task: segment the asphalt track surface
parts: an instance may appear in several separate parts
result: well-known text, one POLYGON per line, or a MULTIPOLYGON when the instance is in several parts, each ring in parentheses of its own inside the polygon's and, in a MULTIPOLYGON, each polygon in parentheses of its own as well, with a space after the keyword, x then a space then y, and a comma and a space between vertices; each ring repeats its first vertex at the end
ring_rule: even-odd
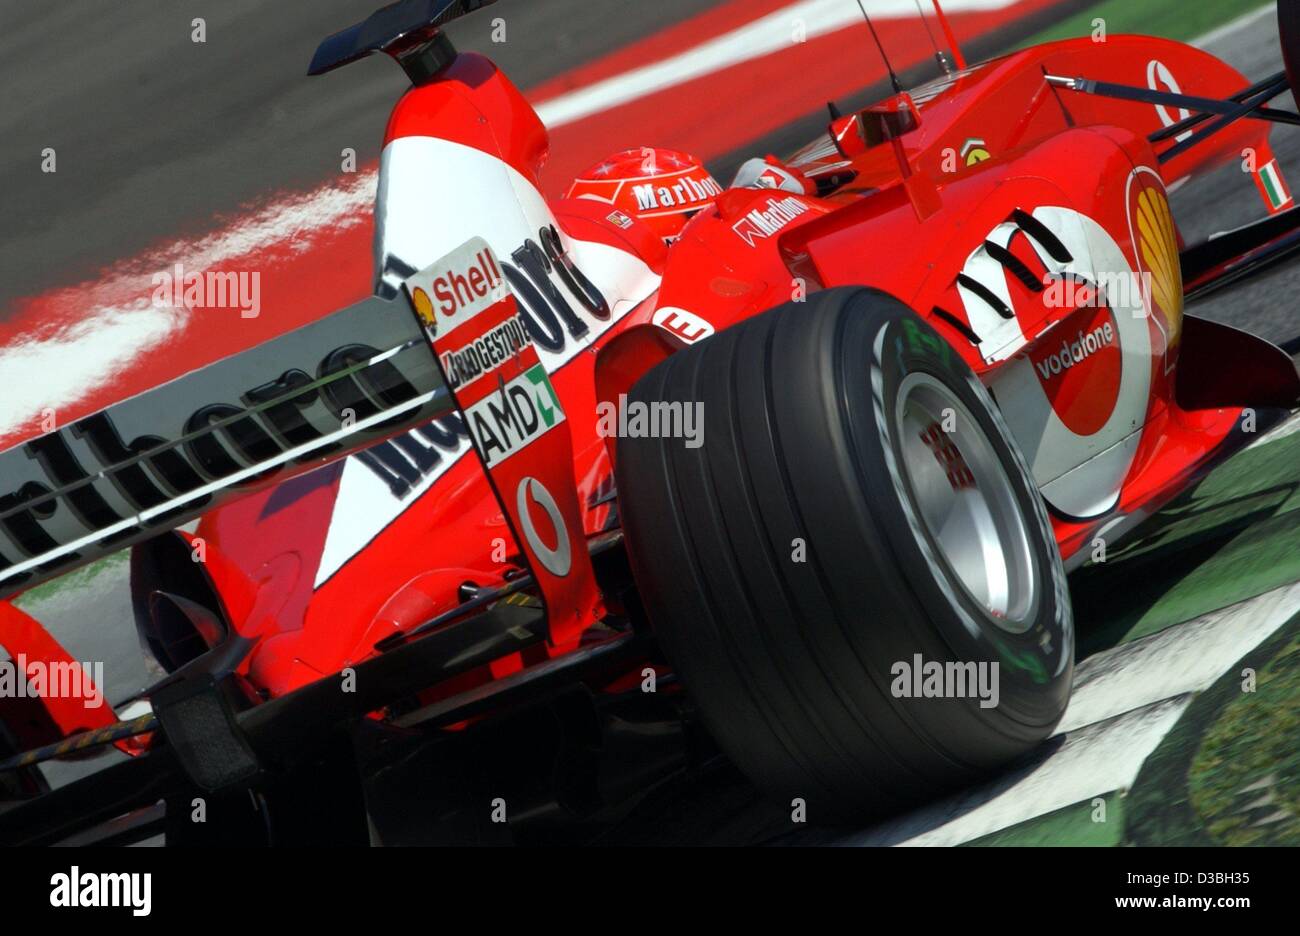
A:
MULTIPOLYGON (((353 145, 361 162, 376 157, 388 106, 403 86, 402 75, 381 59, 360 63, 329 97, 308 92, 300 75, 320 37, 368 13, 367 4, 338 0, 274 5, 250 1, 105 4, 80 0, 38 5, 0 0, 0 84, 7 89, 0 113, 0 179, 28 178, 45 145, 59 151, 59 186, 8 185, 3 193, 6 222, 0 229, 0 320, 14 297, 93 277, 100 268, 169 234, 201 229, 215 213, 254 201, 265 191, 308 186, 336 171, 340 148, 353 145), (207 42, 197 64, 188 25, 194 16, 205 16, 210 36, 235 32, 239 42, 207 42)), ((1181 604, 1177 626, 1087 648, 1073 707, 1059 736, 1040 756, 984 787, 869 829, 792 831, 786 812, 765 802, 723 761, 693 780, 661 789, 608 840, 620 842, 742 842, 963 843, 1067 813, 1072 806, 1130 787, 1157 743, 1238 658, 1270 639, 1300 612, 1300 591, 1272 578, 1233 608, 1181 604)), ((502 0, 496 7, 510 18, 511 42, 491 47, 481 19, 452 26, 459 47, 485 49, 526 88, 712 5, 698 0, 533 3, 502 0)), ((77 653, 101 661, 126 686, 146 679, 131 627, 123 564, 119 561, 42 601, 38 616, 58 635, 77 637, 77 653)), ((1212 297, 1190 311, 1237 325, 1300 352, 1300 321, 1294 300, 1300 267, 1288 266, 1212 297)), ((1174 213, 1189 243, 1260 217, 1261 205, 1250 178, 1230 167, 1173 195, 1174 213)), ((1208 48, 1256 80, 1281 67, 1273 21, 1265 15, 1215 38, 1208 48)), ((820 120, 811 114, 711 163, 721 179, 748 152, 782 152, 805 142, 820 120)), ((1300 131, 1278 129, 1272 144, 1294 187, 1300 181, 1300 131)), ((1262 450, 1296 454, 1294 422, 1261 442, 1262 450)), ((85 772, 91 765, 63 764, 49 772, 55 783, 85 772)), ((1161 588, 1173 594, 1182 580, 1176 568, 1161 588)))
MULTIPOLYGON (((230 212, 270 191, 311 186, 338 173, 340 150, 353 147, 361 164, 377 159, 388 112, 408 82, 384 55, 349 66, 346 80, 328 82, 329 93, 303 77, 315 48, 323 37, 362 19, 381 4, 354 0, 303 0, 273 4, 264 0, 126 0, 59 0, 49 3, 0 0, 0 179, 4 179, 5 224, 0 231, 0 318, 15 297, 90 278, 105 264, 138 252, 164 235, 201 231, 215 213, 230 212), (58 175, 42 179, 37 171, 44 148, 55 148, 58 175), (196 16, 206 20, 207 42, 193 43, 190 24, 196 16)), ((714 5, 708 0, 546 0, 500 0, 488 12, 453 23, 447 30, 460 49, 486 51, 524 89, 714 5), (491 19, 506 18, 508 42, 491 42, 491 19)))

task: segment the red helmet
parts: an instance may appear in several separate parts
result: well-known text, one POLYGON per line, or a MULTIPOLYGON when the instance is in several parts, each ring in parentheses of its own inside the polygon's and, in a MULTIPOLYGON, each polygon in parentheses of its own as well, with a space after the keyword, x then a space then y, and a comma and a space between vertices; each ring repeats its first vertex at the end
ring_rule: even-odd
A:
POLYGON ((610 221, 624 225, 628 216, 648 223, 667 243, 675 239, 691 216, 712 202, 723 190, 700 162, 690 155, 667 149, 640 147, 616 153, 579 175, 568 192, 568 197, 595 200, 611 206, 610 221))

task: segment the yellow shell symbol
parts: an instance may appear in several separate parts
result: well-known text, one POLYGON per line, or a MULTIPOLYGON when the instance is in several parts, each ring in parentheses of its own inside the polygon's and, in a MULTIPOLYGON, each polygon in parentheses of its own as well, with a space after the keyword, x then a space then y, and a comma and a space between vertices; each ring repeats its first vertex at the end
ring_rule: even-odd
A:
POLYGON ((1151 297, 1168 320, 1168 342, 1171 347, 1177 343, 1181 331, 1183 307, 1183 288, 1177 241, 1171 211, 1164 193, 1153 187, 1145 187, 1137 198, 1137 224, 1142 262, 1151 280, 1151 297))
POLYGON ((435 319, 433 306, 430 298, 422 288, 417 287, 412 290, 411 298, 416 311, 423 323, 429 327, 435 327, 435 319))

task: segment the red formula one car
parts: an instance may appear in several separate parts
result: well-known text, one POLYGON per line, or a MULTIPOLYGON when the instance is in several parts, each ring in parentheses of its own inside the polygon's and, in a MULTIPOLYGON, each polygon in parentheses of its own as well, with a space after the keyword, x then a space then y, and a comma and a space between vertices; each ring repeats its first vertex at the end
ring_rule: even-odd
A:
MULTIPOLYGON (((0 766, 8 799, 30 800, 0 814, 0 839, 29 842, 167 832, 169 839, 523 840, 560 819, 598 829, 661 780, 720 749, 764 791, 821 824, 896 810, 994 771, 1049 737, 1069 701, 1074 639, 1065 571, 1103 552, 1203 470, 1300 402, 1294 363, 1266 341, 1184 313, 1184 301, 1275 262, 1296 246, 1300 222, 1268 144, 1269 124, 1300 119, 1269 104, 1300 79, 1284 72, 1254 85, 1211 55, 1171 41, 1125 36, 1057 42, 968 67, 954 48, 941 78, 829 122, 827 134, 790 158, 751 160, 727 189, 688 155, 650 148, 618 152, 548 201, 538 187, 548 133, 525 98, 486 57, 457 53, 439 26, 483 4, 470 0, 402 0, 321 44, 312 75, 382 50, 412 79, 387 123, 376 201, 376 297, 29 439, 0 454, 0 594, 8 595, 131 543, 137 626, 160 680, 117 714, 93 723, 64 699, 0 700, 10 756, 0 766), (1198 246, 1182 243, 1167 192, 1209 169, 1239 162, 1257 178, 1269 217, 1198 246), (46 790, 40 762, 111 742, 133 755, 85 780, 46 790), (189 822, 197 788, 223 821, 189 822)), ((36 621, 4 602, 0 644, 32 661, 67 657, 36 621)), ((1287 68, 1300 69, 1296 4, 1278 4, 1287 68)))

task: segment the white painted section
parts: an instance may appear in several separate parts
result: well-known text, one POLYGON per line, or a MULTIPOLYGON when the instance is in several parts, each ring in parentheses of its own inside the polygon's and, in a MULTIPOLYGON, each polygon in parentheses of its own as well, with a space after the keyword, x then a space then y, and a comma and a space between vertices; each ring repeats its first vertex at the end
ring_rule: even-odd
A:
POLYGON ((1183 695, 1124 715, 1104 723, 1083 727, 1066 736, 1063 743, 1039 764, 1004 777, 987 786, 958 795, 908 815, 847 838, 844 845, 873 845, 952 846, 967 842, 1070 805, 1131 786, 1145 760, 1182 715, 1192 697, 1183 695))
POLYGON ((1254 649, 1300 612, 1300 583, 1266 593, 1256 598, 1089 657, 1077 668, 1074 692, 1058 732, 1067 732, 1167 698, 1208 688, 1231 665, 1254 649))
MULTIPOLYGON (((376 250, 379 257, 391 255, 420 270, 456 250, 473 236, 490 245, 499 263, 509 263, 514 250, 555 220, 543 198, 525 177, 500 159, 477 149, 436 137, 402 137, 387 144, 382 155, 376 214, 376 250)), ((465 440, 455 453, 445 453, 440 463, 404 496, 396 497, 385 482, 355 458, 346 459, 315 583, 318 588, 438 481, 471 448, 465 440)), ((570 295, 570 304, 590 329, 582 342, 568 337, 558 353, 538 346, 539 357, 549 373, 557 371, 658 288, 660 277, 636 256, 609 246, 562 236, 569 255, 606 298, 612 313, 604 322, 589 315, 576 296, 570 295)), ((557 287, 567 294, 567 287, 555 277, 557 287)), ((392 278, 393 285, 400 288, 400 278, 392 278)))
MULTIPOLYGON (((971 327, 981 339, 979 349, 986 362, 1005 361, 1028 343, 1017 315, 1005 320, 983 297, 959 283, 957 287, 971 327)), ((1014 310, 1015 306, 1008 283, 1008 273, 1002 264, 989 255, 982 243, 968 257, 962 272, 994 294, 1006 309, 1014 310)), ((1006 248, 1019 229, 1015 223, 1005 222, 994 228, 984 240, 1006 248)))

